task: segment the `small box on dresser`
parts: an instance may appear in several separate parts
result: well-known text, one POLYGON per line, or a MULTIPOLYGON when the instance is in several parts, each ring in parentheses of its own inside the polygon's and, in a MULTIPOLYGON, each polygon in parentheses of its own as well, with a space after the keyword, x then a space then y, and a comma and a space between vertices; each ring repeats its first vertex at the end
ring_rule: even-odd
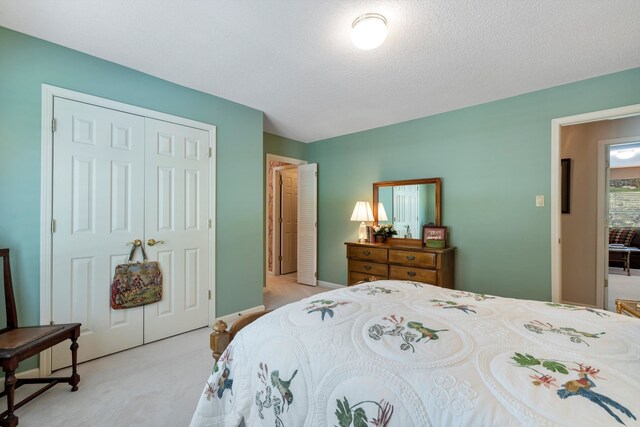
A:
POLYGON ((455 247, 438 249, 434 248, 423 248, 419 240, 391 238, 385 243, 366 243, 346 242, 348 265, 348 286, 364 281, 371 281, 387 279, 398 280, 409 280, 426 283, 452 289, 454 288, 454 261, 455 247))

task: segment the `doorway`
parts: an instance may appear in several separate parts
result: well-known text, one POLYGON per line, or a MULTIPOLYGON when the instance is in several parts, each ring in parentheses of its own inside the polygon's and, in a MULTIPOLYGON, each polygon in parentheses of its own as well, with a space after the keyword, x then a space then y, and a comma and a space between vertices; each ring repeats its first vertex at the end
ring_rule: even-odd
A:
POLYGON ((279 239, 279 234, 276 238, 276 218, 278 218, 276 212, 280 209, 276 203, 276 196, 275 192, 277 187, 274 183, 274 169, 284 167, 294 167, 298 165, 306 164, 307 162, 303 160, 271 154, 266 154, 265 167, 265 181, 266 185, 265 194, 265 251, 266 279, 267 283, 272 276, 281 274, 274 266, 278 260, 279 254, 274 253, 275 245, 274 239, 279 239))
POLYGON ((631 119, 640 113, 640 104, 619 108, 557 119, 552 120, 551 214, 552 231, 551 235, 552 271, 552 301, 563 302, 601 308, 605 307, 605 276, 608 236, 605 235, 605 211, 603 205, 599 207, 596 197, 602 192, 597 191, 598 184, 604 186, 604 179, 599 179, 597 164, 599 140, 632 135, 627 131, 620 133, 610 131, 621 123, 617 120, 631 119), (571 160, 571 171, 569 189, 569 208, 567 212, 562 213, 561 168, 561 159, 571 160), (564 140, 569 140, 568 149, 560 142, 564 140), (580 198, 579 193, 591 195, 587 198, 580 198), (581 154, 587 155, 588 159, 580 158, 581 154), (579 225, 581 219, 586 221, 579 225))
POLYGON ((631 137, 600 141, 599 150, 604 153, 605 165, 599 165, 604 171, 604 198, 606 234, 608 238, 605 249, 605 308, 615 312, 615 300, 622 299, 640 301, 640 117, 637 118, 638 135, 631 137))
POLYGON ((298 170, 296 166, 286 166, 281 168, 276 168, 276 182, 278 186, 279 200, 279 214, 276 222, 280 224, 279 231, 279 249, 278 254, 279 270, 281 275, 291 275, 297 272, 297 265, 298 213, 297 209, 298 205, 298 170))
POLYGON ((294 166, 288 166, 273 168, 273 238, 272 242, 273 254, 273 276, 295 272, 296 283, 313 286, 317 286, 317 164, 313 163, 294 166), (286 258, 289 265, 285 265, 286 258))

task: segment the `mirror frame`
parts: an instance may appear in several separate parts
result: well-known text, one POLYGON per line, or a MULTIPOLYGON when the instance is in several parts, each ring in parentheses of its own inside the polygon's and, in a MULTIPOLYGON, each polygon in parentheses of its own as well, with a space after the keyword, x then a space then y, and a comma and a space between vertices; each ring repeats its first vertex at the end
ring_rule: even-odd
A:
MULTIPOLYGON (((378 224, 377 216, 378 198, 378 189, 382 187, 410 185, 427 184, 435 184, 435 203, 436 217, 435 226, 441 226, 441 178, 424 178, 422 179, 387 181, 373 183, 373 204, 372 208, 374 219, 374 225, 378 224)), ((410 240, 416 240, 415 238, 410 240)))

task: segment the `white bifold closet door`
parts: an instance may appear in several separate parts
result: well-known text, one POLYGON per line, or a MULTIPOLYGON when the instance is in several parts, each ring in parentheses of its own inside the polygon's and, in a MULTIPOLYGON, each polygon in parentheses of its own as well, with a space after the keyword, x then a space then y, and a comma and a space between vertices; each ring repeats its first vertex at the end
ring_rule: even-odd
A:
POLYGON ((317 164, 308 164, 298 166, 298 224, 297 243, 298 249, 297 272, 297 279, 298 283, 314 286, 317 286, 317 164))
POLYGON ((147 252, 150 259, 159 261, 163 275, 163 300, 144 307, 144 342, 149 342, 207 325, 208 319, 209 251, 208 245, 209 165, 208 132, 201 130, 162 121, 146 119, 146 189, 145 240, 147 252), (149 239, 165 242, 152 245, 149 239))
MULTIPOLYGON (((144 229, 144 118, 57 97, 53 105, 58 129, 54 132, 53 211, 55 231, 52 235, 53 244, 52 281, 52 317, 55 323, 82 322, 78 357, 81 362, 143 344, 143 307, 117 311, 110 308, 110 284, 115 266, 125 262, 131 247, 126 243, 143 237, 144 229)), ((69 365, 70 360, 69 343, 62 343, 52 350, 52 370, 69 365)))
MULTIPOLYGON (((53 110, 57 126, 53 142, 53 195, 52 216, 55 222, 55 231, 52 235, 52 316, 54 323, 81 322, 82 326, 79 342, 79 361, 85 361, 207 325, 209 270, 208 266, 209 144, 208 132, 70 100, 55 97, 53 110), (164 277, 162 301, 142 307, 114 311, 110 306, 110 286, 116 264, 126 263, 131 241, 142 239, 150 260, 158 260, 164 277), (150 247, 149 238, 164 242, 150 247)), ((68 344, 63 343, 52 350, 52 370, 70 365, 68 344)), ((135 260, 142 260, 139 249, 135 260)))

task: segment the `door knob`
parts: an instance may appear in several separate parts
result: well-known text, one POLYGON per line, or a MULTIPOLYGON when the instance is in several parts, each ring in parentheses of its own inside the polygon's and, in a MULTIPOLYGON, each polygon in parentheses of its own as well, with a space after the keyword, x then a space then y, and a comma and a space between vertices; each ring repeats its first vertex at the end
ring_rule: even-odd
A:
POLYGON ((142 241, 139 239, 137 239, 131 242, 128 242, 127 245, 132 245, 136 247, 140 246, 142 245, 142 241))
POLYGON ((149 246, 155 246, 157 244, 163 244, 166 243, 162 240, 159 240, 157 241, 154 239, 148 239, 147 244, 149 246))

